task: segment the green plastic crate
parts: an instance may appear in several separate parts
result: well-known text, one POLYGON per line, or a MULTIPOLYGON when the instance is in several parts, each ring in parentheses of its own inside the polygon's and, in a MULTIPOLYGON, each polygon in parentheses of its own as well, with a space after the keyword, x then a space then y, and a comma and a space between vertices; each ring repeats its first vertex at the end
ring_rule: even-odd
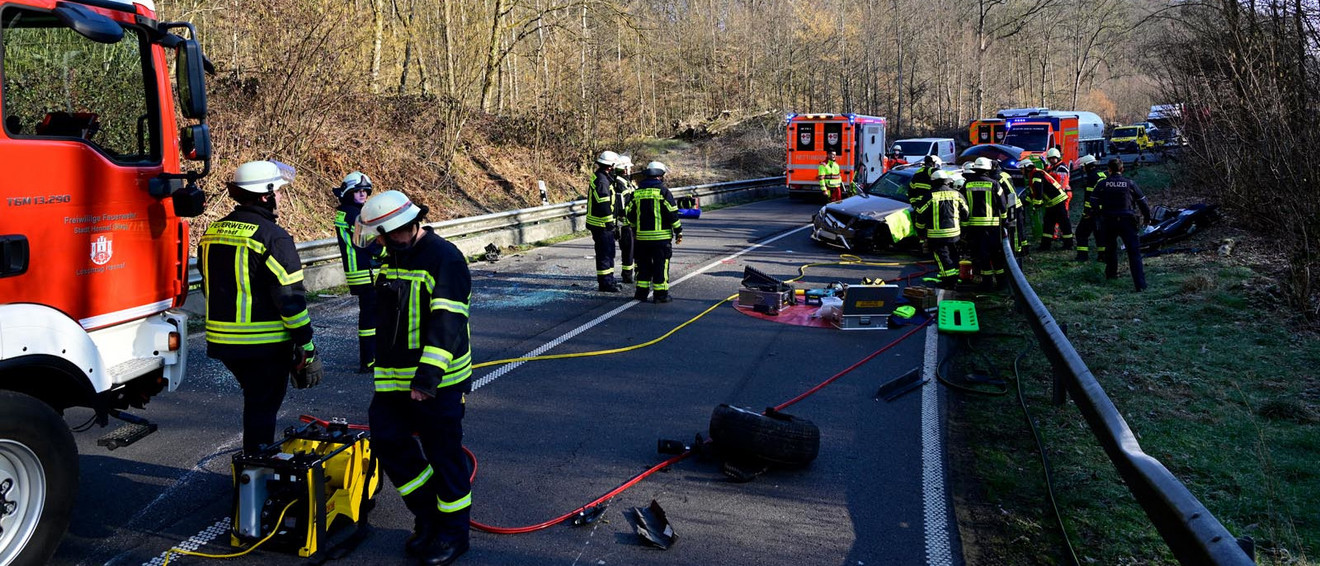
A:
POLYGON ((940 302, 938 306, 938 329, 943 332, 950 333, 974 333, 980 331, 976 313, 975 304, 969 301, 962 301, 946 300, 940 302))

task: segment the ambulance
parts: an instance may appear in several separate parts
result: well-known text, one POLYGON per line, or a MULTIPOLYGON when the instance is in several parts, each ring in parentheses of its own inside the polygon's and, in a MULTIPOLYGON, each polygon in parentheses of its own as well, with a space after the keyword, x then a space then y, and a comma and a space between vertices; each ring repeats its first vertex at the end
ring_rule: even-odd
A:
POLYGON ((825 161, 827 151, 835 152, 845 190, 852 182, 863 188, 885 173, 884 160, 888 148, 886 140, 887 118, 854 114, 790 114, 787 118, 787 161, 786 174, 788 191, 791 198, 819 198, 822 193, 817 171, 818 166, 825 161))

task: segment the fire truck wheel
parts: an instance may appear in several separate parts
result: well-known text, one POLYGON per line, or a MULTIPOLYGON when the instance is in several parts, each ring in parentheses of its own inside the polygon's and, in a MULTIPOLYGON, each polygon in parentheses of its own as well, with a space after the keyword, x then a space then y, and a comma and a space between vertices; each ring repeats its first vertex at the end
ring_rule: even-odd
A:
POLYGON ((69 524, 78 484, 78 462, 76 445, 67 424, 56 412, 44 403, 28 395, 0 390, 0 564, 16 566, 33 566, 46 564, 55 551, 69 524))
POLYGON ((818 427, 810 421, 786 414, 768 410, 766 414, 758 413, 748 409, 721 404, 712 413, 709 431, 711 439, 719 450, 733 456, 758 458, 771 463, 794 466, 806 465, 818 457, 820 436, 818 427))

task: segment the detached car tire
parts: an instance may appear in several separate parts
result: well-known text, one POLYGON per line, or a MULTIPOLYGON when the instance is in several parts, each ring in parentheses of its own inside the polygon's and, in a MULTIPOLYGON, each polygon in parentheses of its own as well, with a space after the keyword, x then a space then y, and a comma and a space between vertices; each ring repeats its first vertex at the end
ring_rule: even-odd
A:
POLYGON ((818 427, 808 420, 769 410, 764 414, 722 403, 712 413, 709 429, 710 437, 719 450, 736 456, 756 458, 771 463, 793 466, 801 466, 812 462, 817 456, 819 451, 820 435, 818 427))
POLYGON ((0 566, 37 566, 46 564, 57 548, 70 522, 78 484, 78 462, 76 445, 67 424, 54 410, 38 399, 19 393, 0 391, 0 566))

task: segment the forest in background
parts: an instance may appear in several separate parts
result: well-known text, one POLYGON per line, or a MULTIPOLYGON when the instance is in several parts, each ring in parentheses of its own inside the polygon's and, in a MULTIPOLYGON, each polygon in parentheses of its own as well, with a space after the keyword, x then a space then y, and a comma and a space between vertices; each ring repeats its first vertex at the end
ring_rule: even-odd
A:
MULTIPOLYGON (((782 171, 782 122, 786 112, 855 112, 889 117, 891 137, 953 132, 1002 107, 1038 106, 1095 111, 1111 123, 1143 120, 1157 86, 1142 67, 1142 21, 1160 5, 1141 0, 459 0, 286 0, 258 3, 229 0, 157 0, 162 19, 192 21, 217 72, 209 83, 218 174, 206 183, 214 202, 223 200, 219 182, 243 161, 268 157, 295 165, 301 174, 284 219, 300 237, 328 236, 329 190, 351 169, 370 173, 378 187, 405 189, 431 205, 441 219, 540 204, 536 179, 547 180, 552 203, 583 195, 585 164, 602 148, 633 152, 640 162, 657 157, 654 138, 700 139, 713 132, 734 132, 736 139, 710 142, 700 150, 708 170, 675 169, 673 183, 782 171)), ((212 206, 199 226, 223 213, 227 206, 212 206)))

